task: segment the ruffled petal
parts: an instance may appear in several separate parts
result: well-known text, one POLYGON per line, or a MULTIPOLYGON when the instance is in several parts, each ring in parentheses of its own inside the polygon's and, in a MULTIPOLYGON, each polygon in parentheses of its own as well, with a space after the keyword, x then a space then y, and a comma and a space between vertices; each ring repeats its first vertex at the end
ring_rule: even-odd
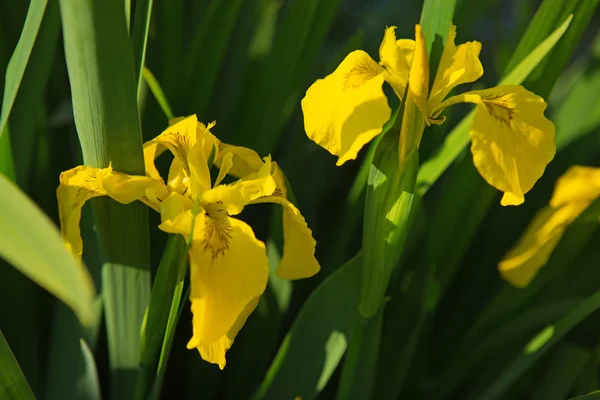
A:
POLYGON ((502 205, 518 205, 524 201, 524 194, 528 192, 542 175, 546 166, 553 158, 555 153, 554 134, 554 124, 543 115, 547 104, 542 98, 520 86, 501 86, 495 88, 470 92, 461 96, 478 104, 470 134, 472 141, 471 150, 475 167, 487 182, 505 194, 502 200, 502 205))
POLYGON ((404 96, 415 46, 415 42, 409 39, 397 40, 395 34, 396 26, 386 28, 382 42, 379 49, 380 63, 386 70, 387 74, 384 75, 386 80, 392 87, 400 99, 404 96))
POLYGON ((573 166, 568 169, 566 173, 559 178, 556 184, 554 192, 550 203, 551 207, 557 208, 563 205, 576 202, 590 203, 600 196, 600 168, 581 166, 573 166))
POLYGON ((355 159, 361 148, 376 136, 381 133, 383 125, 388 121, 391 115, 391 111, 382 88, 385 70, 371 59, 368 54, 363 51, 354 51, 347 56, 333 73, 323 79, 317 80, 307 91, 301 103, 304 116, 304 123, 306 132, 309 138, 330 152, 339 157, 336 165, 341 165, 348 160, 355 159))
POLYGON ((198 346, 197 348, 202 358, 208 362, 219 365, 220 370, 224 369, 226 363, 226 359, 225 355, 228 350, 233 344, 235 338, 245 323, 250 314, 255 310, 259 300, 259 296, 249 302, 241 313, 232 327, 227 333, 227 334, 212 342, 210 344, 198 346))
POLYGON ((503 277, 513 285, 519 287, 526 287, 533 279, 538 272, 546 263, 563 235, 565 228, 583 212, 588 204, 576 203, 556 209, 547 207, 539 212, 524 233, 516 246, 508 252, 498 266, 503 277))
POLYGON ((206 216, 205 228, 206 236, 204 240, 196 240, 192 241, 190 258, 191 284, 190 297, 193 316, 193 336, 187 345, 188 349, 198 348, 207 361, 217 363, 223 367, 225 363, 225 352, 247 316, 256 305, 256 300, 264 291, 267 285, 269 268, 264 244, 256 239, 250 226, 243 222, 232 218, 222 221, 206 216))
POLYGON ((291 280, 311 277, 320 271, 320 266, 314 255, 315 252, 316 242, 312 236, 312 232, 308 227, 306 221, 299 211, 293 204, 283 197, 275 196, 268 196, 255 201, 252 203, 275 203, 280 204, 283 208, 283 233, 284 237, 283 254, 276 273, 282 278, 291 280))
POLYGON ((190 149, 188 156, 190 177, 190 183, 191 189, 194 195, 200 196, 203 192, 208 191, 211 187, 211 180, 210 171, 207 160, 209 155, 205 151, 205 147, 200 143, 199 143, 190 149))
POLYGON ((469 42, 455 46, 456 26, 451 25, 432 89, 429 103, 431 109, 436 108, 450 92, 455 87, 461 84, 473 82, 480 78, 483 74, 483 68, 479 59, 479 55, 481 50, 481 43, 476 41, 469 42))
POLYGON ((61 233, 64 242, 68 250, 74 255, 77 260, 81 260, 83 245, 81 237, 80 228, 81 210, 86 201, 95 197, 105 196, 106 192, 103 186, 103 181, 104 177, 112 173, 112 167, 102 169, 83 166, 79 166, 70 170, 62 172, 60 176, 60 183, 57 189, 57 195, 61 233))

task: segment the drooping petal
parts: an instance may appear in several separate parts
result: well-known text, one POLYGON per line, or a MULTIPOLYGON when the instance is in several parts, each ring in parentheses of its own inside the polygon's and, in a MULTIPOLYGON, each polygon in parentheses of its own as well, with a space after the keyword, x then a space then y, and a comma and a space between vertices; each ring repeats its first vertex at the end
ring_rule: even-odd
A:
POLYGON ((240 213, 246 204, 256 199, 273 194, 276 188, 276 184, 271 174, 271 162, 270 157, 266 157, 262 167, 257 172, 251 173, 231 184, 217 186, 210 190, 203 192, 201 198, 201 204, 220 204, 229 215, 235 215, 240 213))
POLYGON ((379 49, 380 63, 386 70, 385 79, 394 89, 398 97, 402 99, 408 81, 409 73, 414 51, 415 41, 407 39, 396 40, 395 32, 396 26, 386 28, 382 42, 379 49))
POLYGON ((259 300, 259 296, 249 302, 241 313, 232 327, 225 335, 207 345, 200 345, 197 348, 202 358, 208 362, 219 365, 220 370, 224 369, 226 362, 225 354, 233 344, 235 338, 245 323, 250 314, 255 310, 259 300))
POLYGON ((164 200, 169 194, 168 190, 161 178, 157 179, 146 176, 134 176, 116 172, 112 172, 103 179, 103 186, 108 196, 123 204, 127 204, 136 200, 140 200, 152 208, 158 211, 160 207, 160 201, 164 200))
POLYGON ((171 151, 181 164, 183 168, 189 176, 188 157, 189 150, 196 144, 197 138, 196 134, 198 121, 196 115, 193 115, 182 119, 175 119, 177 122, 170 126, 154 139, 145 143, 143 147, 144 151, 144 157, 146 170, 146 174, 151 177, 156 179, 161 178, 154 164, 154 160, 167 149, 171 151))
POLYGON ((526 287, 533 279, 538 272, 546 263, 563 235, 565 228, 583 212, 588 204, 580 203, 575 203, 555 209, 548 206, 539 212, 524 233, 516 246, 507 253, 499 264, 499 270, 503 277, 516 287, 526 287))
POLYGON ((427 102, 429 91, 429 62, 424 38, 421 26, 417 24, 415 27, 415 48, 409 78, 409 95, 424 116, 428 116, 428 109, 427 102))
POLYGON ((551 207, 556 208, 571 203, 580 202, 589 204, 600 196, 600 168, 581 166, 571 166, 558 180, 550 203, 551 207))
POLYGON ((314 255, 316 245, 316 241, 312 236, 312 231, 309 229, 305 220, 298 209, 289 201, 283 197, 277 196, 269 196, 255 200, 253 203, 275 203, 280 204, 283 208, 283 233, 284 237, 283 254, 276 273, 282 278, 288 280, 307 278, 312 276, 319 272, 320 266, 314 255))
POLYGON ((81 210, 85 202, 92 198, 106 195, 106 192, 102 184, 103 178, 112 172, 112 168, 101 169, 84 166, 79 166, 70 170, 61 173, 60 178, 60 183, 57 189, 57 195, 61 233, 64 243, 71 253, 79 260, 81 259, 83 248, 80 230, 81 210))
POLYGON ((191 247, 190 259, 191 283, 190 297, 193 319, 193 336, 187 345, 188 349, 198 348, 207 361, 218 363, 222 367, 225 363, 225 352, 233 340, 243 321, 256 305, 256 300, 265 290, 268 278, 268 261, 264 244, 256 239, 250 226, 243 222, 229 217, 224 221, 213 219, 207 215, 205 225, 206 236, 204 240, 193 240, 191 247))
POLYGON ((456 26, 451 25, 432 89, 429 102, 430 108, 434 109, 440 104, 453 88, 461 84, 473 82, 480 78, 483 74, 483 68, 479 59, 479 55, 481 50, 481 43, 476 41, 467 42, 458 46, 455 45, 456 30, 456 26))
POLYGON ((553 158, 555 153, 554 134, 554 124, 543 115, 547 104, 542 98, 520 86, 502 86, 490 89, 474 91, 458 96, 477 103, 477 108, 470 132, 472 143, 471 150, 475 167, 487 182, 505 194, 502 200, 502 205, 517 205, 523 203, 525 195, 542 175, 546 166, 553 158))
POLYGON ((339 157, 336 165, 341 165, 348 160, 355 159, 361 148, 376 136, 381 133, 383 125, 388 121, 391 115, 391 111, 382 88, 385 70, 374 61, 363 51, 354 51, 347 56, 333 73, 322 79, 316 81, 307 91, 301 103, 304 116, 304 123, 306 132, 309 138, 330 152, 339 157))

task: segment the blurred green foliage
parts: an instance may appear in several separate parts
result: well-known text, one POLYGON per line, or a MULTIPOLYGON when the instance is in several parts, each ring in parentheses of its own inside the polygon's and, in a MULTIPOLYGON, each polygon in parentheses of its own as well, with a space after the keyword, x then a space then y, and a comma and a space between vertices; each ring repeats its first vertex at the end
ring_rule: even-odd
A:
MULTIPOLYGON (((134 86, 129 87, 126 107, 113 102, 125 85, 141 83, 137 95, 143 141, 153 138, 166 127, 165 104, 178 116, 196 113, 202 122, 218 121, 213 131, 223 141, 256 149, 262 155, 270 154, 281 164, 315 239, 322 271, 312 279, 290 283, 274 278, 228 354, 228 364, 223 372, 184 347, 191 334, 191 314, 184 298, 162 382, 148 392, 156 398, 294 399, 345 398, 562 399, 586 394, 600 388, 600 300, 600 229, 584 215, 571 225, 550 260, 527 289, 515 289, 499 278, 497 263, 518 238, 537 211, 548 203, 555 180, 572 164, 600 166, 600 13, 597 0, 456 0, 454 10, 438 13, 417 0, 209 0, 131 1, 106 0, 121 7, 129 19, 131 47, 121 46, 128 58, 114 64, 111 40, 101 41, 102 88, 105 103, 114 108, 133 108, 134 86), (331 72, 349 51, 362 48, 375 57, 385 26, 397 25, 397 37, 411 38, 417 21, 431 19, 433 63, 444 31, 443 15, 458 26, 457 42, 481 40, 484 75, 474 87, 491 87, 498 82, 573 12, 574 18, 563 38, 523 84, 549 100, 548 116, 556 123, 557 156, 521 207, 500 207, 499 193, 486 185, 474 169, 469 152, 464 150, 418 201, 400 264, 392 273, 385 307, 375 318, 365 322, 358 314, 362 228, 366 175, 375 150, 363 151, 357 161, 337 168, 333 157, 305 137, 300 102, 309 84, 331 72), (161 105, 156 98, 158 84, 162 89, 161 105)), ((0 167, 50 218, 59 223, 55 192, 60 172, 82 163, 83 127, 74 128, 73 102, 82 100, 72 88, 74 68, 66 38, 76 24, 77 14, 64 21, 75 1, 0 1, 0 73, 0 90, 4 93, 0 123, 0 167), (9 62, 16 49, 22 58, 9 62)), ((138 346, 135 320, 126 334, 131 343, 110 332, 110 320, 99 320, 90 328, 82 327, 70 310, 0 259, 0 340, 0 357, 0 398, 15 398, 10 385, 29 390, 15 366, 11 350, 36 398, 46 399, 119 397, 109 360, 111 342, 138 346)), ((82 223, 84 259, 99 292, 106 292, 108 278, 102 279, 102 265, 112 258, 99 242, 90 206, 85 208, 82 223)), ((272 265, 276 265, 281 249, 279 214, 259 205, 243 215, 267 244, 272 265)), ((448 134, 466 114, 467 108, 455 108, 444 125, 426 129, 419 155, 421 165, 434 158, 448 134)), ((149 215, 151 276, 161 276, 158 268, 168 236, 156 228, 159 216, 149 215)), ((126 291, 112 303, 96 305, 120 312, 131 306, 133 294, 126 291)), ((104 32, 115 40, 125 40, 125 26, 117 32, 107 16, 104 32)), ((105 10, 102 0, 87 0, 99 10, 105 10)), ((598 219, 598 201, 587 212, 598 219)), ((159 169, 166 170, 168 160, 160 160, 159 169)), ((148 301, 147 286, 139 296, 148 301)), ((136 315, 143 313, 143 300, 136 315)))

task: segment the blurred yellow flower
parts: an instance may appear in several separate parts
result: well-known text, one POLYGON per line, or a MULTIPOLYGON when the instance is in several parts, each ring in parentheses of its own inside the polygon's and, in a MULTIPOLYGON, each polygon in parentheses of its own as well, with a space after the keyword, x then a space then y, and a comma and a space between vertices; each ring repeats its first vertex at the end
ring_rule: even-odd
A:
POLYGON ((539 211, 522 236, 516 246, 507 253, 499 264, 499 269, 503 277, 516 287, 525 287, 530 283, 540 269, 545 265, 561 238, 567 226, 577 218, 594 200, 600 197, 600 168, 573 166, 557 181, 549 206, 539 211))
POLYGON ((542 98, 520 86, 509 85, 463 93, 446 99, 447 95, 458 85, 474 82, 484 74, 479 58, 481 43, 474 41, 455 46, 456 27, 452 24, 432 87, 429 93, 429 68, 422 29, 418 24, 415 29, 415 41, 395 41, 394 28, 387 28, 380 50, 381 68, 363 51, 356 51, 347 56, 338 69, 324 79, 316 81, 307 91, 302 103, 306 133, 311 139, 338 157, 338 165, 355 158, 362 147, 381 132, 391 113, 381 86, 385 80, 402 100, 407 81, 410 93, 427 125, 444 123, 445 118, 440 116, 444 109, 458 103, 474 103, 477 107, 470 133, 474 165, 488 183, 504 193, 501 203, 505 205, 523 204, 524 196, 541 176, 547 164, 553 159, 555 152, 553 123, 544 116, 546 104, 542 98))
POLYGON ((212 126, 199 123, 195 116, 177 119, 161 134, 144 145, 144 154, 147 176, 131 176, 113 171, 111 167, 100 169, 81 166, 63 173, 57 190, 63 239, 74 255, 81 258, 82 246, 79 228, 82 205, 89 199, 99 196, 108 196, 122 203, 140 200, 161 213, 160 229, 169 233, 180 234, 190 241, 190 298, 193 317, 193 335, 187 348, 197 348, 204 359, 223 368, 225 364, 225 354, 266 288, 269 268, 264 244, 255 237, 251 227, 241 220, 231 217, 240 213, 247 204, 270 202, 281 204, 284 210, 284 251, 277 273, 284 279, 299 279, 309 277, 317 273, 320 267, 314 256, 315 243, 310 230, 298 209, 287 200, 284 175, 276 164, 267 157, 263 160, 252 150, 222 143, 209 131, 212 126), (154 160, 167 149, 174 155, 166 185, 155 167, 154 160), (210 168, 213 161, 220 168, 216 181, 211 182, 210 168), (238 180, 228 184, 222 183, 227 175, 235 176, 238 180))

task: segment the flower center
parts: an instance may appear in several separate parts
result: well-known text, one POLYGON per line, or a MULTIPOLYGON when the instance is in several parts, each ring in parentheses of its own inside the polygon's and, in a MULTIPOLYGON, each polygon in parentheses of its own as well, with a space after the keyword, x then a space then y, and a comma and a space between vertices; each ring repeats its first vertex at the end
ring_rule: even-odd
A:
POLYGON ((231 236, 231 227, 228 220, 228 215, 221 201, 204 205, 205 213, 205 239, 204 244, 205 250, 211 249, 213 259, 214 259, 223 254, 228 249, 231 236))

